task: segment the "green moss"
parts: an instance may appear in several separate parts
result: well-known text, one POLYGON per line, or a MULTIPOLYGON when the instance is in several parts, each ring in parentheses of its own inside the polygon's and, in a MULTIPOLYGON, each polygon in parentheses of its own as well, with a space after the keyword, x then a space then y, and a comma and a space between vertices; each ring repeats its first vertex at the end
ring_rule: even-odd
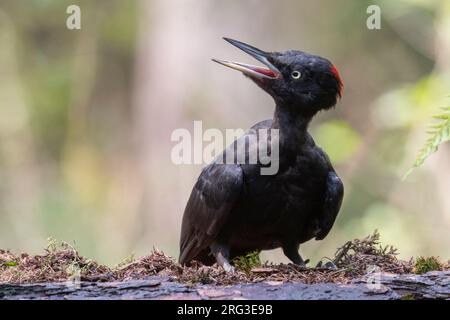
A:
POLYGON ((422 274, 431 271, 437 270, 441 270, 442 266, 440 262, 437 257, 436 257, 430 256, 432 257, 418 257, 416 260, 414 267, 414 272, 417 274, 422 274))
POLYGON ((261 261, 259 256, 260 252, 261 251, 253 251, 241 256, 239 256, 233 259, 233 263, 236 268, 243 271, 247 273, 251 271, 252 268, 260 267, 261 265, 261 261))
POLYGON ((18 265, 19 264, 15 261, 7 261, 3 263, 4 266, 9 267, 14 267, 18 265))

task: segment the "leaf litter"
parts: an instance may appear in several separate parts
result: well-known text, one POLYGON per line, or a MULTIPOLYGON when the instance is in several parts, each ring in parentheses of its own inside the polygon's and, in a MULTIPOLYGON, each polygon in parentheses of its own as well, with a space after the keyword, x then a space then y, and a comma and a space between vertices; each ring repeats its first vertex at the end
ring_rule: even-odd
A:
MULTIPOLYGON (((315 283, 347 283, 368 273, 368 268, 376 266, 378 271, 400 274, 410 273, 414 272, 415 260, 404 261, 397 258, 397 250, 391 246, 382 246, 379 241, 380 235, 376 232, 362 239, 356 239, 348 242, 338 248, 332 261, 336 268, 306 268, 291 264, 281 264, 265 263, 249 269, 247 263, 244 269, 237 268, 235 272, 229 274, 216 265, 207 266, 195 261, 186 266, 182 266, 161 251, 154 249, 151 254, 137 259, 129 258, 123 263, 111 268, 80 256, 76 249, 67 243, 58 244, 53 240, 42 255, 29 255, 25 253, 17 255, 7 250, 0 250, 0 283, 28 283, 51 282, 64 282, 75 278, 81 281, 94 282, 121 281, 145 279, 151 276, 167 276, 176 281, 192 285, 199 283, 204 284, 229 285, 240 283, 246 283, 265 282, 269 283, 300 282, 308 284, 315 283)), ((450 263, 441 264, 442 269, 450 269, 450 263)))

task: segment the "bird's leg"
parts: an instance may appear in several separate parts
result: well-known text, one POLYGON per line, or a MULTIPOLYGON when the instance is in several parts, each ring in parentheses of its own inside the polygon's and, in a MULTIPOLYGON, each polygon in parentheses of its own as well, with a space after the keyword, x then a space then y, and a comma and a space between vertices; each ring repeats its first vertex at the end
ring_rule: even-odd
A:
POLYGON ((299 249, 299 244, 290 242, 286 243, 282 246, 283 252, 294 264, 304 267, 306 267, 306 265, 309 261, 309 258, 305 261, 303 260, 298 251, 299 249))
POLYGON ((230 250, 229 247, 223 244, 216 242, 214 242, 210 247, 211 251, 215 257, 218 264, 218 265, 222 266, 225 271, 228 272, 233 272, 235 271, 234 267, 230 264, 229 258, 229 254, 230 250))

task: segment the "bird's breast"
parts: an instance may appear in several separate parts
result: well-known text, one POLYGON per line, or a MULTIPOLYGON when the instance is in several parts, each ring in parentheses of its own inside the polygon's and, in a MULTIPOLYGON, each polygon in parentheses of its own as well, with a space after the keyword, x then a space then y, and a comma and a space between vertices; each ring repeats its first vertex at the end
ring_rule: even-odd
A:
POLYGON ((269 176, 265 176, 249 171, 245 174, 244 191, 238 205, 236 212, 239 221, 247 228, 256 228, 260 230, 276 230, 273 232, 284 232, 284 229, 291 228, 300 229, 314 214, 318 214, 321 208, 325 191, 326 179, 327 172, 323 167, 309 158, 300 156, 290 165, 283 168, 275 175, 269 176))

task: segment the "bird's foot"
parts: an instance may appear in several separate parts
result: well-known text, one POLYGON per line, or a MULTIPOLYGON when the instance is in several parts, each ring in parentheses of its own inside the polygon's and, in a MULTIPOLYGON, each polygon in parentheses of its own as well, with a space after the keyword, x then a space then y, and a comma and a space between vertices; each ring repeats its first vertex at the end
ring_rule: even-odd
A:
POLYGON ((307 265, 310 261, 310 259, 307 259, 305 260, 298 264, 298 265, 302 267, 307 268, 307 265))
POLYGON ((336 270, 338 269, 336 265, 331 261, 329 261, 324 264, 323 263, 322 261, 319 261, 316 266, 316 268, 321 269, 336 270))
POLYGON ((231 264, 227 263, 224 263, 222 266, 225 271, 225 272, 230 273, 234 273, 235 271, 235 266, 234 268, 231 264))
POLYGON ((229 247, 225 245, 218 243, 213 243, 211 246, 211 250, 214 255, 216 259, 217 264, 223 268, 227 273, 233 273, 235 272, 235 268, 230 264, 229 259, 229 247))
POLYGON ((291 242, 287 241, 282 247, 283 253, 296 265, 302 268, 307 268, 306 264, 308 264, 310 260, 309 259, 303 260, 301 256, 298 251, 299 247, 299 245, 293 242, 291 242))
POLYGON ((303 262, 303 260, 294 262, 294 265, 302 269, 306 269, 308 268, 307 264, 311 261, 308 259, 304 260, 303 262))

